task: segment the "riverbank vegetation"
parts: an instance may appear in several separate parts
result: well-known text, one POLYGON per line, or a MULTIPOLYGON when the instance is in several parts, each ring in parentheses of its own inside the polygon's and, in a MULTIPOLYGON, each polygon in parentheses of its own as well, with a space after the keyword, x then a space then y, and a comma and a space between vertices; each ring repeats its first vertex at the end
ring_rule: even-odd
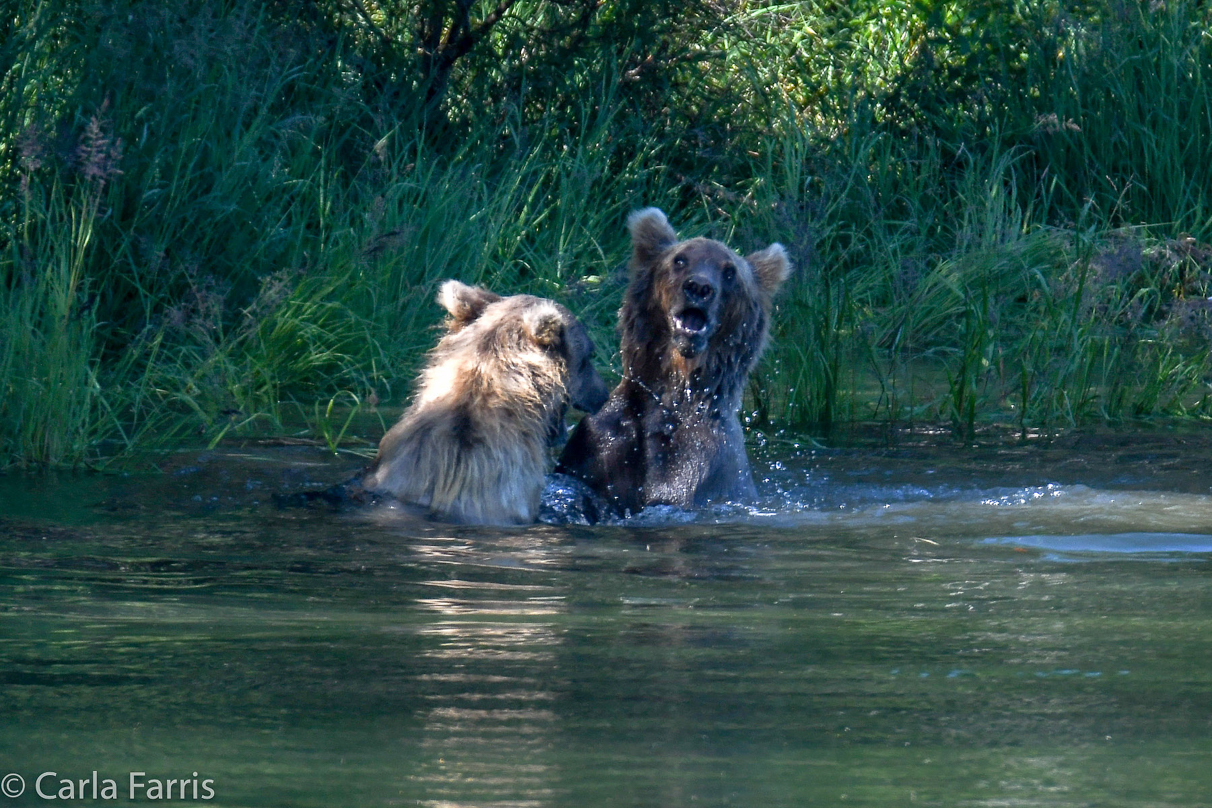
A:
POLYGON ((1011 423, 1025 431, 1156 416, 1209 417, 1212 237, 1212 10, 1197 2, 1136 1, 1005 3, 989 0, 766 3, 740 0, 382 0, 16 0, 0 16, 0 464, 73 465, 142 449, 301 430, 336 445, 351 413, 401 403, 438 319, 436 285, 446 277, 559 299, 583 317, 609 355, 628 251, 623 220, 631 208, 660 205, 684 235, 709 234, 746 251, 781 240, 800 269, 780 301, 772 347, 752 384, 749 419, 827 428, 851 420, 945 423, 963 440, 985 423, 1011 423))

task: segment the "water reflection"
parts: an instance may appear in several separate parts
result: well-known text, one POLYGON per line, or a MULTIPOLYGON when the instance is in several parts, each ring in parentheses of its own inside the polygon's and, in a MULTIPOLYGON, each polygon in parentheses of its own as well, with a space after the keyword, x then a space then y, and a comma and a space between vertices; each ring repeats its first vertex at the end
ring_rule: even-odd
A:
POLYGON ((417 685, 426 695, 418 716, 423 724, 420 762, 410 778, 422 803, 435 806, 544 806, 553 804, 553 755, 559 732, 554 671, 562 635, 555 621, 567 611, 561 586, 529 582, 537 572, 556 563, 562 551, 557 542, 498 535, 490 539, 437 537, 409 544, 409 550, 425 568, 465 576, 428 579, 421 583, 415 605, 426 650, 417 685), (521 581, 470 579, 494 568, 525 576, 521 581))

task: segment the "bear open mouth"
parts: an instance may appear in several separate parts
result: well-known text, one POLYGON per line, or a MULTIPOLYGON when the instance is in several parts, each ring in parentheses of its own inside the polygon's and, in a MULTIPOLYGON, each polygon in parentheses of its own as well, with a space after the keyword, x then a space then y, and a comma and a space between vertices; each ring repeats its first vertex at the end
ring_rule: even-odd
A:
POLYGON ((676 327, 683 332, 694 335, 700 334, 707 328, 708 320, 707 313, 701 309, 692 307, 683 310, 672 318, 676 327))

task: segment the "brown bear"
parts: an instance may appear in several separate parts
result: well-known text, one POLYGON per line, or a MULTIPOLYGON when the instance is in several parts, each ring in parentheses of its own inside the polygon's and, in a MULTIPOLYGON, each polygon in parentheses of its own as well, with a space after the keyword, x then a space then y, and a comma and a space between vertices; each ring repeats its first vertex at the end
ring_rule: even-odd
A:
POLYGON ((718 241, 702 238, 680 241, 661 210, 649 208, 634 212, 627 220, 632 242, 631 275, 620 314, 623 378, 599 413, 583 418, 564 449, 556 471, 581 480, 623 515, 656 503, 688 507, 716 501, 753 499, 756 495, 738 417, 744 386, 767 341, 773 296, 792 271, 783 247, 777 243, 743 258, 718 241))
POLYGON ((583 324, 564 307, 549 300, 527 295, 505 297, 455 281, 444 282, 437 300, 450 313, 445 334, 431 353, 420 377, 414 401, 382 439, 377 456, 360 481, 362 490, 426 509, 438 519, 463 523, 504 525, 534 522, 538 510, 551 446, 565 434, 564 417, 569 404, 589 413, 598 410, 609 392, 592 363, 594 347, 583 324))

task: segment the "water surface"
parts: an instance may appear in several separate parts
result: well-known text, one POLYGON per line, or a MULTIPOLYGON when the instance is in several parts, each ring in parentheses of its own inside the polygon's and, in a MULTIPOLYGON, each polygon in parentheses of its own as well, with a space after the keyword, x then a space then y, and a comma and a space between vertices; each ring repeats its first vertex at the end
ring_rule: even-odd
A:
POLYGON ((1212 443, 1201 432, 1079 433, 1025 444, 995 436, 974 447, 955 446, 940 436, 854 436, 840 448, 779 434, 755 449, 762 503, 690 513, 655 509, 618 526, 499 529, 452 527, 395 514, 276 509, 269 495, 337 480, 354 462, 305 448, 244 447, 166 458, 158 476, 0 476, 0 774, 20 773, 28 788, 12 805, 46 804, 32 792, 35 777, 114 779, 125 803, 130 771, 148 778, 211 779, 215 805, 662 806, 740 805, 1191 806, 1212 804, 1212 443))

